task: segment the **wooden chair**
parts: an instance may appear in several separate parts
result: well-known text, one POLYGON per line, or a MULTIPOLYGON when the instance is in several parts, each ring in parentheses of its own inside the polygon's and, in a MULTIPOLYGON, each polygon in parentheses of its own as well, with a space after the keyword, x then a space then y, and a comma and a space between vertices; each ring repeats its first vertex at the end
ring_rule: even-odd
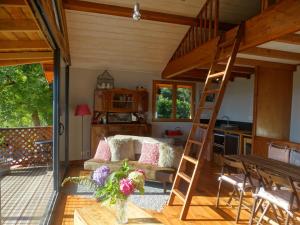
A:
POLYGON ((224 157, 223 161, 223 165, 222 169, 221 174, 218 179, 219 181, 219 187, 218 189, 216 206, 218 209, 219 205, 219 201, 222 184, 224 182, 225 182, 233 186, 233 191, 227 203, 229 206, 236 193, 239 198, 239 205, 237 210, 236 223, 238 223, 240 217, 241 207, 242 209, 244 195, 247 190, 255 189, 255 185, 254 182, 247 171, 247 170, 243 162, 231 159, 224 157), (235 170, 235 173, 232 173, 233 170, 235 170))
POLYGON ((275 217, 275 219, 278 224, 281 224, 279 220, 277 212, 279 212, 284 219, 283 210, 286 214, 285 224, 288 225, 290 220, 293 216, 293 212, 299 209, 299 198, 296 192, 294 184, 290 177, 285 177, 267 170, 258 169, 258 173, 260 177, 260 186, 253 195, 255 200, 253 206, 251 216, 249 223, 251 225, 253 224, 253 220, 257 213, 259 207, 263 207, 262 206, 265 201, 266 204, 260 217, 257 223, 257 225, 261 223, 263 218, 270 209, 271 207, 275 217))

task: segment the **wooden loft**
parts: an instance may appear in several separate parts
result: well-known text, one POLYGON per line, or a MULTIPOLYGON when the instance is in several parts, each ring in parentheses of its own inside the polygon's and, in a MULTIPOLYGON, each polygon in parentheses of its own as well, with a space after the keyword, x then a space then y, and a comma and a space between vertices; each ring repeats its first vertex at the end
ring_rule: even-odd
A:
MULTIPOLYGON (((280 1, 269 7, 265 7, 261 14, 250 19, 245 22, 245 37, 241 44, 236 61, 236 65, 249 68, 263 65, 270 68, 280 68, 294 71, 300 62, 300 54, 290 49, 299 47, 300 41, 300 34, 296 32, 300 30, 300 16, 298 10, 300 6, 300 1, 287 0, 280 1)), ((200 76, 194 70, 207 69, 210 62, 213 56, 214 51, 218 38, 214 36, 213 38, 208 38, 200 44, 186 44, 191 42, 189 37, 188 41, 182 42, 165 68, 162 73, 162 77, 166 79, 186 79, 187 74, 191 74, 187 79, 196 79, 200 76), (185 50, 181 50, 181 54, 178 53, 178 49, 185 45, 185 50)), ((237 28, 234 28, 224 33, 225 42, 231 40, 237 28)), ((221 60, 226 57, 230 52, 226 50, 222 53, 221 60)))

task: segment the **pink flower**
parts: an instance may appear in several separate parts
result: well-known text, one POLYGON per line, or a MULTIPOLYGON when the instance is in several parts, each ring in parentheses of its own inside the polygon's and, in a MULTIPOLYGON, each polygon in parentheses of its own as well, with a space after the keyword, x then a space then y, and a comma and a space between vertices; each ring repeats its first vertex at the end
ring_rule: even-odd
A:
POLYGON ((127 196, 128 196, 133 193, 134 189, 134 186, 131 180, 127 179, 122 179, 120 182, 120 189, 123 194, 127 196))

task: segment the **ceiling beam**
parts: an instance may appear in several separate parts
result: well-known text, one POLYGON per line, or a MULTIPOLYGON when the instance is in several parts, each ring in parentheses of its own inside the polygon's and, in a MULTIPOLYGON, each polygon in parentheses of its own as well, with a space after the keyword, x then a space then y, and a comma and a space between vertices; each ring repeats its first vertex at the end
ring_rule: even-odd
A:
MULTIPOLYGON (((132 17, 133 9, 133 8, 124 7, 104 4, 84 1, 74 0, 64 0, 63 2, 65 10, 66 9, 80 11, 87 12, 103 14, 116 16, 127 17, 132 17)), ((140 10, 142 17, 141 19, 158 21, 162 22, 178 24, 185 25, 192 25, 196 23, 196 22, 195 18, 176 15, 157 12, 155 12, 144 10, 140 10)))
MULTIPOLYGON (((133 8, 124 7, 112 5, 98 3, 85 1, 75 0, 63 0, 63 4, 65 9, 86 12, 102 14, 117 16, 123 17, 132 18, 133 8)), ((183 16, 172 14, 143 10, 141 8, 141 19, 169 23, 183 25, 187 25, 189 26, 194 25, 198 22, 195 18, 191 17, 183 16)), ((228 30, 234 27, 234 24, 224 23, 220 22, 219 25, 219 29, 224 30, 228 30)))
POLYGON ((251 55, 253 55, 267 57, 280 59, 284 59, 298 61, 300 62, 300 53, 289 52, 285 51, 270 49, 263 48, 259 47, 254 47, 256 48, 246 49, 248 50, 241 52, 243 53, 251 55))
MULTIPOLYGON (((300 30, 300 15, 299 11, 300 5, 300 1, 290 0, 280 1, 280 2, 266 10, 262 13, 250 19, 245 22, 245 34, 240 46, 240 52, 257 46, 266 42, 274 40, 290 33, 293 33, 300 30)), ((175 60, 169 62, 162 73, 162 78, 170 78, 184 72, 203 65, 210 64, 213 57, 215 46, 217 45, 218 37, 200 46, 189 53, 175 60)), ((232 40, 234 37, 237 30, 237 27, 225 33, 225 41, 232 40)), ((228 47, 220 57, 224 59, 230 54, 230 50, 228 47)))
POLYGON ((53 59, 53 53, 48 51, 46 52, 18 52, 12 53, 10 52, 0 53, 0 61, 13 60, 23 60, 34 59, 34 60, 38 59, 42 61, 43 60, 53 59))
POLYGON ((0 3, 0 7, 27 7, 24 0, 1 0, 0 3))
POLYGON ((44 59, 40 59, 36 58, 37 59, 25 59, 13 60, 15 59, 9 60, 0 60, 0 66, 11 66, 27 64, 40 63, 49 63, 53 62, 53 58, 44 59))
POLYGON ((285 43, 291 44, 300 45, 300 34, 296 34, 292 33, 293 34, 289 34, 281 37, 275 40, 275 41, 285 43))
POLYGON ((39 29, 34 20, 30 19, 0 19, 0 32, 19 32, 34 31, 38 31, 39 29))
POLYGON ((47 42, 42 40, 15 40, 1 40, 0 43, 0 51, 15 51, 34 50, 50 50, 50 48, 47 42))
POLYGON ((255 67, 260 66, 269 68, 278 69, 294 71, 297 69, 297 65, 288 64, 273 62, 258 60, 254 59, 242 58, 237 57, 235 61, 235 64, 240 65, 250 65, 255 67))

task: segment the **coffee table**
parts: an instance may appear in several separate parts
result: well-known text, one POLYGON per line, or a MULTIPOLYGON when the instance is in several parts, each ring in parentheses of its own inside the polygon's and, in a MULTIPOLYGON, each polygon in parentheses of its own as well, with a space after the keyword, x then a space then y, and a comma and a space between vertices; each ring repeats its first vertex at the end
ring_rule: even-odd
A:
MULTIPOLYGON (((114 210, 107 207, 101 206, 99 202, 99 204, 91 206, 85 208, 75 209, 74 216, 74 225, 116 225, 115 214, 114 210)), ((128 201, 128 224, 133 225, 143 224, 146 225, 157 225, 164 224, 159 221, 143 210, 132 203, 128 201)))

